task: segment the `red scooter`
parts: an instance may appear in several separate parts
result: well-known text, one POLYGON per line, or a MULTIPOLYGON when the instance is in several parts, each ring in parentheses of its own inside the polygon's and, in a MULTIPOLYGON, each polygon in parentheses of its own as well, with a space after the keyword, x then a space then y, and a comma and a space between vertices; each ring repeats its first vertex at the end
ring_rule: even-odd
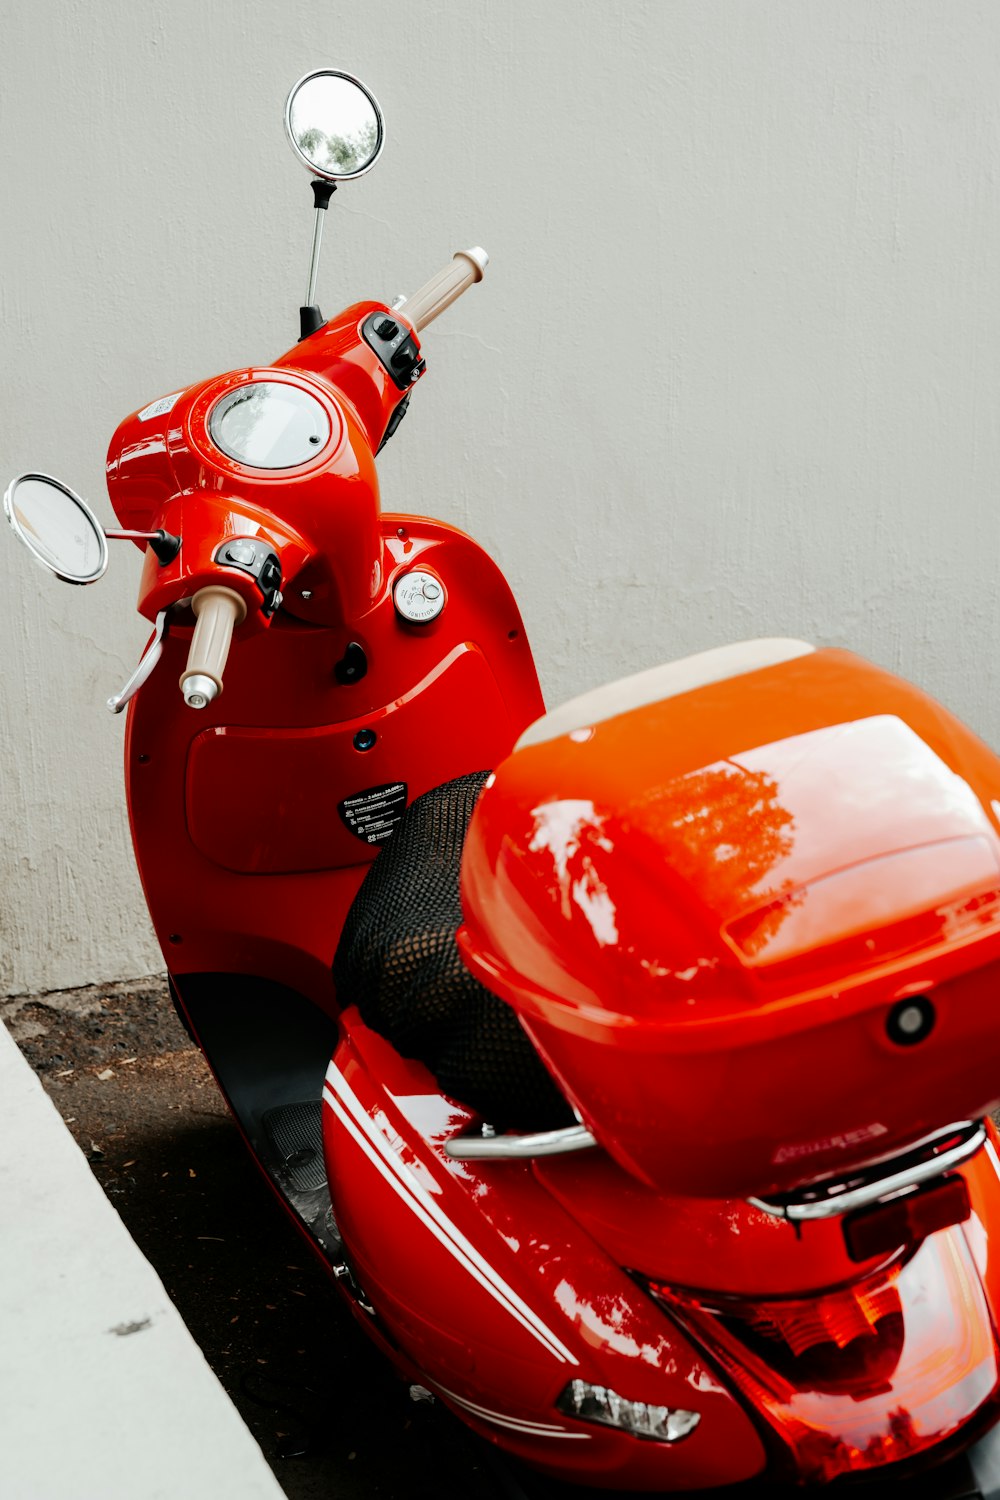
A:
POLYGON ((382 148, 382 119, 372 95, 349 75, 325 70, 299 81, 285 108, 291 145, 315 175, 316 232, 300 342, 273 363, 229 372, 149 402, 119 425, 108 450, 108 490, 122 530, 104 532, 80 497, 45 474, 20 475, 4 497, 10 523, 37 558, 65 580, 90 583, 107 567, 107 537, 132 539, 145 553, 138 605, 155 630, 137 671, 109 706, 128 709, 125 777, 136 859, 177 1002, 263 1171, 369 1334, 404 1375, 532 1470, 586 1487, 662 1492, 864 1479, 944 1495, 1000 1496, 1000 1160, 989 1112, 1000 1091, 1000 760, 926 695, 845 652, 771 639, 714 650, 598 689, 546 715, 519 613, 500 571, 471 539, 441 522, 380 511, 375 456, 396 430, 424 369, 423 331, 486 267, 483 251, 469 251, 401 306, 366 301, 325 322, 314 300, 322 226, 336 185, 369 170, 382 148))

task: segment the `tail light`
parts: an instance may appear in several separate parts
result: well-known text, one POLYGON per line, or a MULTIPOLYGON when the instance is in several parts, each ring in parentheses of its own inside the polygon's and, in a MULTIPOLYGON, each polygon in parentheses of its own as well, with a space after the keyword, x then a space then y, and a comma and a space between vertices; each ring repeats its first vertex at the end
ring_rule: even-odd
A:
POLYGON ((848 1287, 802 1299, 700 1299, 654 1284, 649 1291, 698 1335, 754 1409, 762 1414, 792 1451, 802 1478, 825 1483, 844 1473, 870 1469, 907 1458, 949 1437, 995 1393, 1000 1378, 995 1337, 982 1286, 961 1230, 952 1228, 926 1239, 911 1259, 848 1287))
POLYGON ((936 1231, 965 1221, 970 1216, 971 1206, 967 1184, 962 1176, 954 1175, 882 1204, 856 1211, 842 1220, 845 1241, 851 1260, 861 1262, 884 1257, 899 1247, 916 1245, 936 1231))

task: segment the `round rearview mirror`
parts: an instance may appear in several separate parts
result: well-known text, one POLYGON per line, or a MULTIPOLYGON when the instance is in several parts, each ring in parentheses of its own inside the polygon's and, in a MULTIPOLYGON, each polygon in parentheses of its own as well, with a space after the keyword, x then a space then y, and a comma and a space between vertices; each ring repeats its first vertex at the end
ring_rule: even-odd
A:
POLYGON ((4 511, 14 531, 38 561, 63 581, 82 585, 97 581, 105 571, 109 560, 105 533, 87 504, 69 488, 50 476, 38 473, 26 473, 15 479, 4 494, 4 511))
POLYGON ((361 176, 373 166, 382 149, 384 138, 383 120, 377 101, 365 86, 352 75, 325 68, 306 75, 290 90, 285 107, 285 129, 295 154, 311 172, 329 181, 337 182, 361 176))

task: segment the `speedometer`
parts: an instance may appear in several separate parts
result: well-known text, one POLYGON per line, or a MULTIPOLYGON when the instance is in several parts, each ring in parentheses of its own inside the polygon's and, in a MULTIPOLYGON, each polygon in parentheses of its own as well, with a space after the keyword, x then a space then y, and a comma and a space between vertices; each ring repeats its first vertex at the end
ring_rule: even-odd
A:
POLYGON ((208 419, 208 431, 213 442, 227 456, 249 467, 268 469, 286 469, 302 465, 317 455, 330 439, 331 425, 327 412, 317 399, 299 387, 275 381, 262 381, 242 385, 219 400, 213 408, 208 419))

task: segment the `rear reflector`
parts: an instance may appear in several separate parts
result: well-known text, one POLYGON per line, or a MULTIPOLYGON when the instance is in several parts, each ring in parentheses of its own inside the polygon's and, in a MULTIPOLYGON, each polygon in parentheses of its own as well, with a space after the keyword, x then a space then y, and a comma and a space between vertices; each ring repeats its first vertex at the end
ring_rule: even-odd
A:
POLYGON ((845 1241, 852 1260, 862 1262, 889 1254, 900 1247, 917 1244, 936 1231, 964 1222, 970 1216, 971 1208, 967 1186, 962 1176, 953 1176, 922 1188, 906 1196, 850 1214, 843 1221, 845 1241))

